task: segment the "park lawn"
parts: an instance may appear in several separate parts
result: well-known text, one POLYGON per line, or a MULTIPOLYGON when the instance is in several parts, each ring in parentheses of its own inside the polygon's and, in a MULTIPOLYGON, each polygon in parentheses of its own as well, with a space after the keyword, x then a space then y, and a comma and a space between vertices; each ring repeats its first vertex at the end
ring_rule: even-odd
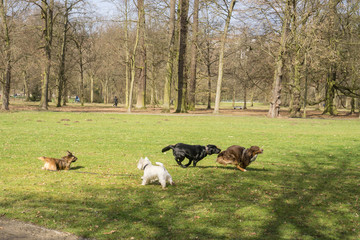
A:
POLYGON ((24 112, 0 113, 0 135, 2 147, 0 151, 0 215, 12 219, 18 219, 50 228, 73 233, 80 236, 101 239, 360 239, 360 163, 360 120, 284 119, 271 119, 259 117, 168 115, 39 112, 24 112), (209 156, 199 162, 197 167, 182 168, 176 165, 171 152, 161 153, 163 147, 178 142, 193 144, 214 144, 223 149, 235 144, 247 147, 257 145, 264 148, 264 152, 248 168, 247 172, 241 172, 232 167, 215 164, 216 155, 209 156), (140 185, 143 172, 136 168, 137 160, 145 155, 154 163, 158 160, 165 165, 177 184, 164 190, 157 183, 146 186, 140 185), (41 170, 43 163, 36 158, 40 156, 59 157, 66 155, 66 150, 72 151, 78 158, 69 171, 54 172, 41 170))

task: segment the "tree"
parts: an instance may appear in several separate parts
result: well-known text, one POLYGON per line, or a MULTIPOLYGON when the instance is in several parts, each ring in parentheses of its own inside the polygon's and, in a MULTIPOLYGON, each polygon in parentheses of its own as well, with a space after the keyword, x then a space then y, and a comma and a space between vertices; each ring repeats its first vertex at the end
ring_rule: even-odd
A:
POLYGON ((291 12, 291 0, 286 0, 286 3, 282 25, 280 45, 278 52, 277 58, 276 58, 273 87, 272 94, 270 102, 270 107, 268 113, 268 117, 274 118, 279 117, 280 113, 281 99, 281 90, 282 86, 281 86, 284 73, 285 53, 286 55, 288 37, 289 27, 291 15, 290 10, 291 12))
POLYGON ((72 2, 67 0, 64 1, 63 9, 62 18, 63 16, 62 23, 62 33, 60 50, 59 57, 60 55, 59 61, 60 59, 59 66, 58 75, 56 80, 57 92, 57 107, 61 107, 62 97, 63 99, 63 91, 65 87, 66 83, 65 70, 66 57, 68 40, 68 33, 70 29, 69 24, 69 16, 74 7, 79 3, 83 1, 81 0, 77 0, 72 2))
POLYGON ((223 77, 224 56, 225 50, 225 44, 232 14, 236 1, 237 0, 232 0, 228 9, 227 10, 227 15, 224 29, 223 33, 221 37, 219 57, 218 79, 217 82, 216 94, 215 101, 214 114, 218 114, 219 112, 220 103, 221 97, 221 88, 223 77))
POLYGON ((138 46, 139 42, 140 34, 140 18, 139 16, 137 23, 137 27, 135 39, 135 45, 134 43, 132 54, 130 60, 130 65, 131 79, 129 93, 129 103, 127 111, 128 112, 130 113, 132 109, 133 93, 135 79, 136 69, 136 64, 135 59, 138 46))
POLYGON ((170 16, 169 20, 168 39, 168 52, 166 68, 166 72, 164 86, 163 108, 163 112, 170 112, 171 87, 171 83, 173 76, 173 67, 175 55, 175 23, 175 12, 176 0, 170 0, 170 16))
POLYGON ((194 9, 193 18, 192 31, 191 52, 190 73, 189 83, 188 104, 188 109, 191 110, 195 110, 196 99, 195 95, 196 89, 196 80, 197 64, 198 58, 197 60, 198 52, 197 48, 198 42, 198 36, 199 14, 199 0, 194 0, 194 9))
POLYGON ((4 58, 5 68, 4 77, 1 81, 3 86, 3 95, 2 109, 5 110, 9 110, 9 104, 10 88, 11 78, 12 60, 11 45, 9 29, 8 24, 8 18, 6 13, 7 11, 5 3, 4 5, 4 0, 0 0, 0 11, 2 23, 2 34, 4 39, 4 43, 3 47, 4 51, 4 58))
POLYGON ((36 5, 40 7, 41 11, 41 17, 43 20, 43 32, 44 48, 44 52, 46 59, 46 63, 45 61, 43 80, 42 78, 41 96, 40 107, 44 110, 48 110, 48 96, 50 76, 52 51, 53 30, 54 20, 54 0, 41 0, 41 5, 35 2, 36 5))
POLYGON ((137 1, 138 7, 139 34, 139 47, 138 54, 139 58, 138 67, 138 87, 137 102, 136 107, 139 108, 145 108, 146 106, 146 87, 147 69, 146 52, 145 31, 145 11, 144 0, 139 0, 137 1))
POLYGON ((179 44, 178 67, 178 95, 176 113, 185 112, 187 112, 186 105, 186 76, 185 72, 186 54, 187 41, 188 23, 188 18, 189 0, 180 0, 180 27, 179 32, 180 30, 179 39, 179 44))

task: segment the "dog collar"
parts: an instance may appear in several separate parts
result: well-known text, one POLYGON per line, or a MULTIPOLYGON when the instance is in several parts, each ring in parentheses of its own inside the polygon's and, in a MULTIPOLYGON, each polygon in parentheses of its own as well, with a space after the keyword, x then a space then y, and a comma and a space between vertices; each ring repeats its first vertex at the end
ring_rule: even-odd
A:
POLYGON ((148 165, 147 163, 143 168, 144 171, 145 169, 148 165))
POLYGON ((247 149, 245 149, 242 154, 242 155, 243 160, 247 151, 247 149))

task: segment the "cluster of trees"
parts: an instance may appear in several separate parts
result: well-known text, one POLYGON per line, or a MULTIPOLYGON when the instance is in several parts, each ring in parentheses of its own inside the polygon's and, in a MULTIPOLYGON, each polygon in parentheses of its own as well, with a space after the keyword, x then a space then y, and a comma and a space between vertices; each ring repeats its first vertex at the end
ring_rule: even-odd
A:
POLYGON ((219 112, 220 101, 242 100, 245 108, 248 101, 270 102, 269 117, 277 117, 282 106, 289 106, 291 117, 299 117, 306 114, 306 106, 313 105, 323 109, 326 114, 336 114, 339 107, 349 107, 352 114, 356 111, 360 88, 360 0, 263 0, 247 1, 225 0, 170 0, 166 1, 152 0, 108 0, 113 7, 113 15, 105 17, 98 17, 91 9, 89 0, 0 0, 0 36, 2 40, 0 46, 0 78, 2 93, 2 109, 9 109, 10 93, 25 95, 26 100, 40 101, 40 108, 47 109, 49 101, 55 101, 58 108, 66 104, 70 96, 79 95, 82 106, 86 102, 111 102, 115 95, 130 111, 133 107, 144 108, 148 105, 161 106, 168 113, 173 103, 177 113, 195 109, 195 104, 204 104, 210 109, 214 102, 214 113, 219 112))

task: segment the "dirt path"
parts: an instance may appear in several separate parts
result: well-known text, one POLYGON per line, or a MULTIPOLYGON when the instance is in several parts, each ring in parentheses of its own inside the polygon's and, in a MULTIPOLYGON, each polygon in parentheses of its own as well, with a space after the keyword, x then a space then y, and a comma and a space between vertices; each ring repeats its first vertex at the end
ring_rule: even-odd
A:
POLYGON ((9 220, 4 218, 0 218, 0 240, 85 240, 84 238, 78 237, 69 233, 61 232, 54 230, 46 229, 46 228, 27 223, 15 220, 9 220))
MULTIPOLYGON (((110 104, 87 104, 83 107, 79 104, 69 104, 65 106, 58 108, 53 105, 49 105, 49 111, 58 112, 91 112, 110 113, 127 114, 127 110, 124 106, 114 107, 110 104)), ((173 110, 169 113, 162 113, 162 109, 159 107, 151 107, 149 106, 145 109, 133 109, 131 114, 145 114, 178 115, 194 116, 199 115, 213 115, 213 109, 207 109, 204 107, 199 107, 195 110, 184 114, 175 114, 173 110)), ((227 108, 220 109, 220 115, 231 116, 267 116, 268 109, 263 107, 261 108, 250 108, 245 110, 237 109, 233 109, 229 107, 227 108)), ((349 110, 341 109, 336 116, 323 115, 321 110, 307 110, 307 118, 332 119, 355 119, 359 118, 359 113, 353 114, 349 114, 349 110)), ((39 103, 25 102, 18 102, 10 105, 10 111, 39 111, 39 103)), ((289 111, 285 108, 283 108, 280 114, 281 118, 289 118, 289 111)))

